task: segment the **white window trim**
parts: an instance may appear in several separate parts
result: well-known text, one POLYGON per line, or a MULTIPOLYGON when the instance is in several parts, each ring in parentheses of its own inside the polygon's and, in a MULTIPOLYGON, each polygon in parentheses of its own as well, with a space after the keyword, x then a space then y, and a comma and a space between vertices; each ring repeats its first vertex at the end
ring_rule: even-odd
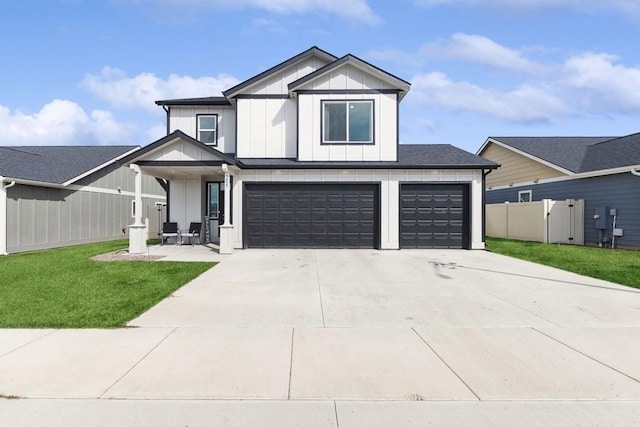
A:
POLYGON ((375 112, 374 107, 374 99, 342 99, 340 100, 321 100, 321 107, 322 116, 321 131, 322 132, 321 139, 321 144, 334 145, 344 144, 347 145, 370 145, 375 144, 375 139, 374 132, 375 128, 374 123, 374 116, 375 112), (366 103, 370 105, 370 127, 369 131, 370 135, 370 140, 364 141, 349 141, 349 121, 348 106, 352 103, 366 103), (328 141, 325 139, 326 119, 327 115, 325 112, 325 105, 330 104, 343 104, 341 103, 347 104, 346 123, 346 141, 328 141))
POLYGON ((528 190, 524 190, 518 191, 518 202, 520 203, 524 202, 528 202, 532 201, 532 190, 530 189, 528 190), (524 195, 528 195, 529 200, 525 201, 522 200, 522 196, 524 195))
POLYGON ((214 132, 214 142, 210 144, 204 142, 202 143, 211 146, 218 146, 218 114, 196 114, 196 136, 198 140, 202 142, 200 135, 200 132, 203 131, 214 132), (200 125, 200 117, 214 117, 214 123, 215 123, 213 128, 202 128, 200 125))

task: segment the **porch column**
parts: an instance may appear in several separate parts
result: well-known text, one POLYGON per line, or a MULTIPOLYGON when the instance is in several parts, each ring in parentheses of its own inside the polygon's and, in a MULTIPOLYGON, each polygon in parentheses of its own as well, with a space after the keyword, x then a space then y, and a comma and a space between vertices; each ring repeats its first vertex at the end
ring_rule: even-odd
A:
POLYGON ((5 183, 5 178, 0 175, 0 255, 8 255, 7 248, 7 189, 15 185, 15 181, 12 181, 6 184, 5 183))
POLYGON ((230 193, 231 189, 230 184, 230 174, 227 164, 222 164, 222 170, 224 173, 224 208, 223 213, 224 221, 222 225, 220 225, 220 254, 230 254, 233 252, 232 239, 232 234, 233 226, 230 222, 230 206, 231 200, 230 193))
POLYGON ((146 232, 146 226, 142 221, 142 174, 139 166, 135 164, 131 164, 129 168, 136 173, 135 177, 134 218, 134 224, 128 226, 129 230, 129 254, 141 254, 146 252, 146 240, 145 236, 146 232))

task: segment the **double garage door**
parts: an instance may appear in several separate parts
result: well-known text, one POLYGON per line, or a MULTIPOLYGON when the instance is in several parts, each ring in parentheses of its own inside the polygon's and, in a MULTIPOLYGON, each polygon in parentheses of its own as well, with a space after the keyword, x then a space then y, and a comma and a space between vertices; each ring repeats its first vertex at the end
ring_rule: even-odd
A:
MULTIPOLYGON (((245 247, 252 248, 378 248, 380 239, 380 192, 378 184, 305 184, 301 183, 271 184, 246 183, 244 193, 244 237, 245 247)), ((467 247, 466 229, 467 201, 466 185, 450 185, 402 184, 400 199, 400 246, 408 248, 467 247)))

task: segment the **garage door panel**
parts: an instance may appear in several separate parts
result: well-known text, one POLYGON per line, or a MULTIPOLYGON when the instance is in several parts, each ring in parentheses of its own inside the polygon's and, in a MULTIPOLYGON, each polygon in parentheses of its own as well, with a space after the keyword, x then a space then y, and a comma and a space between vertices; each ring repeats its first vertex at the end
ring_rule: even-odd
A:
POLYGON ((463 184, 402 184, 400 202, 400 243, 402 248, 465 248, 468 244, 468 186, 463 184))
POLYGON ((247 183, 245 187, 245 243, 247 247, 350 247, 357 248, 362 247, 371 248, 377 246, 378 234, 378 186, 369 184, 274 184, 247 183))

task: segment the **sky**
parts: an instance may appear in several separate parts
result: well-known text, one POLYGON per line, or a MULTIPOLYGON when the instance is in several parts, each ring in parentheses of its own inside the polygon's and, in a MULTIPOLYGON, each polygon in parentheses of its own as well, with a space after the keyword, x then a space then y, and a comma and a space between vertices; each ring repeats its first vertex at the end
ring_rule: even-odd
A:
POLYGON ((618 136, 640 132, 640 2, 636 0, 120 0, 2 0, 0 10, 0 145, 146 145, 165 135, 165 113, 155 100, 219 95, 223 91, 315 45, 339 57, 350 53, 411 83, 411 89, 400 105, 400 143, 448 143, 475 153, 489 136, 618 136))

